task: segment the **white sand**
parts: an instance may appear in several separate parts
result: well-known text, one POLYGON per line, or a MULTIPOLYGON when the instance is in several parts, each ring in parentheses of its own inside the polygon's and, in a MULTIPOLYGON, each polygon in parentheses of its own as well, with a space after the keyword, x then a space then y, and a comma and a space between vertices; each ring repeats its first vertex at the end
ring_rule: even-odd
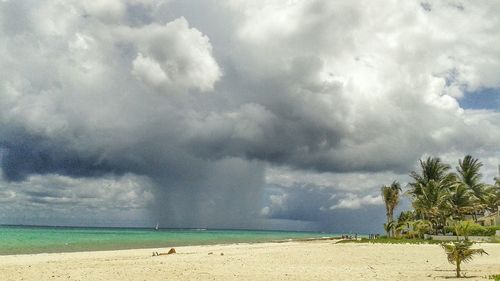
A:
MULTIPOLYGON (((204 280, 383 280, 447 280, 454 275, 454 266, 448 263, 443 250, 437 245, 343 244, 335 244, 331 241, 302 242, 203 246, 177 247, 177 254, 165 256, 151 257, 152 249, 113 251, 4 256, 0 256, 0 281, 37 280, 204 280)), ((464 271, 470 278, 461 280, 488 280, 483 277, 492 274, 500 274, 500 244, 480 244, 488 252, 489 256, 478 256, 470 263, 462 265, 464 271)), ((167 251, 168 247, 156 250, 167 251)))

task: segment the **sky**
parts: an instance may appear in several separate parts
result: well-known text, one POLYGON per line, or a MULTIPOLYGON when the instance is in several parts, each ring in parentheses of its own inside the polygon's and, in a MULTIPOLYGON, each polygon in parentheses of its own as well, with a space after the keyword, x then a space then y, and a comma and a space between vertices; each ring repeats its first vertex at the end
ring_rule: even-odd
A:
MULTIPOLYGON (((347 232, 381 232, 385 214, 379 187, 397 180, 406 186, 409 171, 418 169, 418 160, 433 155, 456 167, 459 159, 468 154, 481 159, 484 182, 492 183, 500 161, 500 1, 445 1, 255 0, 105 0, 97 1, 55 0, 0 0, 0 224, 19 224, 115 226, 143 226, 216 228, 275 229, 347 232)), ((410 207, 405 199, 400 209, 410 207)))

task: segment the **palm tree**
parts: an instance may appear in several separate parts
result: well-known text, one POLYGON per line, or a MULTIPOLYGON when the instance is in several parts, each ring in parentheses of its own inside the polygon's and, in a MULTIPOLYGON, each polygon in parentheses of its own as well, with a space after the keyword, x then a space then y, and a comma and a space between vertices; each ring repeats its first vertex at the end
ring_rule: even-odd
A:
POLYGON ((413 206, 417 214, 418 218, 431 221, 435 233, 446 224, 446 217, 450 215, 452 209, 449 202, 451 191, 456 184, 456 175, 449 172, 450 166, 444 163, 438 158, 429 157, 425 160, 420 160, 421 172, 411 171, 410 176, 415 182, 409 183, 410 189, 408 193, 412 199, 413 206))
MULTIPOLYGON (((395 180, 390 186, 383 186, 381 189, 382 197, 384 201, 386 209, 387 225, 391 223, 395 224, 393 216, 394 210, 399 203, 400 197, 401 188, 400 184, 395 180)), ((386 227, 387 234, 389 237, 394 236, 394 227, 392 227, 388 230, 386 227)))
POLYGON ((399 216, 397 220, 397 223, 395 228, 398 235, 402 232, 409 232, 410 230, 412 221, 415 219, 415 215, 413 211, 402 211, 399 216))
POLYGON ((431 230, 432 226, 430 221, 426 220, 421 220, 421 219, 412 222, 412 227, 414 230, 413 232, 417 234, 419 238, 424 238, 424 234, 429 232, 431 230))
POLYGON ((384 229, 386 232, 388 237, 390 237, 390 235, 393 231, 396 226, 395 222, 393 221, 389 221, 386 223, 384 223, 384 229))
POLYGON ((450 200, 450 193, 448 189, 444 187, 442 183, 431 180, 427 184, 418 186, 420 194, 415 196, 412 204, 415 210, 419 215, 419 216, 425 220, 429 220, 432 224, 435 235, 445 224, 446 218, 449 214, 451 209, 450 200))
POLYGON ((425 160, 420 160, 420 165, 422 170, 421 174, 415 171, 410 172, 410 177, 414 179, 415 182, 409 183, 410 189, 409 194, 413 196, 420 195, 421 187, 427 185, 431 181, 440 182, 447 187, 451 187, 455 181, 455 177, 453 174, 449 173, 450 167, 449 165, 443 163, 439 158, 435 158, 429 157, 425 160))
POLYGON ((494 186, 489 186, 485 188, 485 194, 483 198, 486 210, 487 210, 492 213, 497 212, 500 205, 500 185, 496 185, 494 186))
POLYGON ((473 212, 474 208, 474 196, 471 191, 463 184, 458 183, 454 185, 451 191, 450 202, 452 215, 454 219, 463 220, 465 215, 473 212))
POLYGON ((473 243, 468 240, 470 229, 473 223, 470 221, 460 221, 455 224, 455 232, 457 236, 457 241, 455 241, 450 244, 442 244, 447 256, 449 262, 456 265, 456 277, 461 277, 460 273, 461 267, 461 263, 470 261, 474 255, 478 255, 487 254, 483 249, 470 249, 473 243), (464 241, 458 241, 459 236, 464 236, 464 241))
POLYGON ((471 213, 475 222, 477 222, 477 215, 482 213, 486 207, 485 200, 486 194, 485 185, 481 181, 482 174, 480 172, 480 168, 482 167, 482 163, 477 159, 469 155, 466 155, 463 160, 459 160, 459 166, 456 167, 458 174, 459 183, 471 191, 472 194, 473 206, 474 207, 471 213))
POLYGON ((456 264, 456 277, 461 277, 460 270, 461 272, 461 262, 467 262, 471 261, 474 255, 479 255, 488 254, 482 249, 470 249, 473 243, 466 240, 462 241, 455 241, 450 244, 442 244, 442 248, 443 247, 447 255, 448 261, 452 264, 456 264))

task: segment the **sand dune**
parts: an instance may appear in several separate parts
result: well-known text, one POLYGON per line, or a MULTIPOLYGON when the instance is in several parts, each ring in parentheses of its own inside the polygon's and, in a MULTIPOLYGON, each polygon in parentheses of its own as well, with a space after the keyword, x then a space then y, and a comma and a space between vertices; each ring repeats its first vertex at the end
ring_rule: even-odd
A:
MULTIPOLYGON (((35 280, 205 280, 385 280, 448 280, 454 277, 453 265, 448 264, 442 249, 436 245, 345 244, 335 244, 331 241, 300 242, 178 247, 176 254, 166 256, 152 257, 152 251, 168 251, 170 244, 166 248, 113 251, 5 256, 0 256, 0 281, 35 280)), ((472 262, 464 265, 462 270, 471 278, 465 280, 488 280, 483 277, 492 274, 500 274, 500 244, 481 244, 490 255, 475 258, 472 262)))

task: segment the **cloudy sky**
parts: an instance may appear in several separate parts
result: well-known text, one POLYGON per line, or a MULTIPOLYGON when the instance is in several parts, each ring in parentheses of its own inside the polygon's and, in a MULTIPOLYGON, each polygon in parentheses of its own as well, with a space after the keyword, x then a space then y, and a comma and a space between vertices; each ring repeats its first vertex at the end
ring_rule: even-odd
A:
POLYGON ((158 220, 163 227, 251 228, 369 232, 381 231, 385 213, 379 193, 380 186, 398 180, 406 184, 409 171, 416 169, 419 159, 431 155, 441 157, 455 167, 458 159, 469 153, 483 161, 484 181, 493 182, 500 159, 500 1, 408 1, 252 0, 112 0, 90 1, 64 0, 0 0, 0 223, 75 225, 153 226, 158 220))

